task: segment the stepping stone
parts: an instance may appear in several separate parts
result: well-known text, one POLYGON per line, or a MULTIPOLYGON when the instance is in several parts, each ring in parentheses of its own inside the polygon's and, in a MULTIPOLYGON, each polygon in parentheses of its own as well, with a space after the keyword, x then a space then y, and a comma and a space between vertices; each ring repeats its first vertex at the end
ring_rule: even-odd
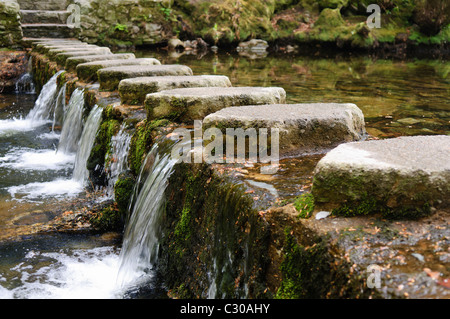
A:
POLYGON ((186 121, 201 120, 208 115, 227 107, 245 105, 255 105, 285 103, 286 93, 283 88, 273 87, 206 87, 204 88, 183 88, 163 91, 146 95, 145 104, 150 119, 163 118, 168 118, 177 121, 186 121))
POLYGON ((137 59, 132 59, 110 60, 103 60, 84 63, 77 65, 76 69, 78 78, 84 81, 97 81, 97 71, 104 68, 120 66, 129 65, 161 65, 161 62, 159 60, 152 58, 141 58, 137 59))
POLYGON ((100 84, 100 90, 113 91, 117 89, 121 80, 129 78, 133 78, 147 76, 166 76, 170 75, 174 76, 183 75, 193 75, 192 71, 189 67, 182 65, 175 64, 171 65, 164 65, 134 66, 129 66, 111 67, 99 70, 97 74, 100 84))
POLYGON ((203 122, 203 128, 216 127, 222 128, 225 135, 225 128, 241 128, 245 130, 251 128, 267 128, 270 133, 270 128, 279 128, 279 154, 282 156, 321 152, 334 147, 341 143, 359 140, 365 136, 365 127, 364 116, 361 110, 354 104, 322 103, 315 103, 311 104, 286 104, 264 105, 253 105, 225 108, 206 117, 203 122))
POLYGON ((68 52, 58 53, 54 58, 55 61, 59 64, 64 66, 66 62, 67 59, 73 57, 91 56, 96 55, 112 55, 112 54, 109 48, 105 48, 101 50, 96 49, 86 48, 86 49, 82 51, 78 51, 68 52))
POLYGON ((312 191, 317 205, 335 207, 339 207, 338 213, 349 216, 381 212, 390 217, 416 217, 428 212, 430 206, 446 208, 450 208, 450 136, 424 136, 404 137, 382 140, 376 140, 343 144, 334 149, 321 159, 316 167, 312 191))
POLYGON ((43 43, 38 43, 33 45, 33 50, 40 53, 46 53, 51 49, 61 48, 76 47, 84 47, 82 48, 93 46, 95 45, 86 44, 81 42, 65 42, 59 41, 61 42, 43 43))
POLYGON ((77 64, 78 65, 84 63, 96 61, 113 60, 120 60, 135 59, 135 55, 132 53, 122 53, 120 54, 95 55, 79 56, 70 57, 66 60, 65 69, 68 71, 76 71, 77 64))
POLYGON ((146 77, 141 77, 122 80, 119 85, 119 93, 123 104, 143 104, 147 94, 167 90, 178 88, 205 87, 231 87, 232 85, 228 77, 220 75, 199 75, 197 76, 168 76, 146 77))
POLYGON ((110 49, 106 47, 90 46, 79 46, 73 47, 72 45, 71 47, 57 48, 48 50, 46 54, 50 59, 57 59, 60 55, 69 56, 74 56, 74 54, 81 55, 86 54, 84 53, 89 53, 89 55, 96 55, 111 54, 111 50, 110 49))

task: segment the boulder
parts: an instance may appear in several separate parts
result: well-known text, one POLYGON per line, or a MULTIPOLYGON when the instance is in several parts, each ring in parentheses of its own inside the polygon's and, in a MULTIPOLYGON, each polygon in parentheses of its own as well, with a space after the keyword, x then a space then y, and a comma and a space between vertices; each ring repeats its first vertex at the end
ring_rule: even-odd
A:
POLYGON ((205 117, 203 124, 204 129, 209 127, 232 128, 241 128, 245 130, 249 128, 275 128, 279 129, 279 151, 281 156, 323 152, 330 149, 341 143, 361 140, 365 135, 365 127, 364 116, 361 110, 354 104, 322 103, 314 103, 312 104, 284 104, 262 105, 251 105, 226 108, 205 117))
POLYGON ((201 120, 206 116, 227 107, 243 105, 259 105, 266 104, 285 103, 286 93, 284 88, 274 87, 206 87, 204 88, 183 88, 163 91, 156 93, 148 94, 145 100, 145 105, 147 109, 149 118, 168 118, 179 121, 186 121, 201 120))
POLYGON ((450 136, 415 136, 381 140, 375 140, 342 144, 331 151, 319 161, 315 170, 312 192, 318 205, 327 206, 335 209, 335 213, 349 216, 373 213, 382 213, 386 216, 395 217, 417 217, 431 213, 431 207, 450 207, 450 136))
POLYGON ((78 64, 76 68, 78 79, 85 81, 97 81, 97 71, 104 68, 120 66, 129 65, 159 65, 161 64, 159 60, 152 58, 139 58, 137 59, 128 59, 106 60, 95 61, 78 64))
POLYGON ((101 90, 112 91, 117 89, 121 80, 129 78, 133 78, 147 76, 166 76, 170 75, 174 76, 183 75, 193 75, 192 71, 189 67, 182 65, 174 64, 172 65, 155 65, 137 66, 135 65, 129 66, 111 67, 102 69, 97 72, 101 90))
POLYGON ((204 87, 232 87, 231 83, 228 77, 219 75, 199 75, 197 76, 168 76, 146 77, 141 77, 122 80, 119 85, 119 93, 123 104, 143 104, 147 94, 167 90, 179 88, 204 87))
POLYGON ((135 59, 135 55, 131 53, 122 53, 118 54, 97 55, 75 56, 71 57, 66 60, 65 69, 68 71, 75 71, 77 66, 78 65, 84 63, 96 61, 113 60, 120 60, 135 59))

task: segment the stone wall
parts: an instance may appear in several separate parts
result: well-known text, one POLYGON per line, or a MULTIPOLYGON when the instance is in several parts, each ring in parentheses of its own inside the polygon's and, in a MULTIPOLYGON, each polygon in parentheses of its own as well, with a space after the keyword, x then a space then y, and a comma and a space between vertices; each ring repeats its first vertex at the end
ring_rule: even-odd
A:
POLYGON ((20 22, 20 9, 19 5, 16 0, 0 0, 0 47, 14 47, 18 45, 22 38, 22 30, 20 22))

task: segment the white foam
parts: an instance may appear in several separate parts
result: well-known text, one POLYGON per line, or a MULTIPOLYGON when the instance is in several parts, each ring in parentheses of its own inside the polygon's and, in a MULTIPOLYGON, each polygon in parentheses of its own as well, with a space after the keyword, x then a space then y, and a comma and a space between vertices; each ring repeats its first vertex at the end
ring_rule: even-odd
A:
POLYGON ((65 198, 72 197, 76 196, 82 192, 84 188, 82 184, 78 182, 71 179, 58 179, 53 181, 47 182, 38 182, 22 185, 9 187, 8 190, 10 194, 13 198, 20 199, 24 199, 31 200, 35 199, 52 198, 65 198))
POLYGON ((58 170, 68 168, 72 168, 75 157, 75 154, 67 154, 53 150, 48 150, 16 149, 7 153, 5 156, 0 158, 0 167, 5 167, 14 169, 31 170, 58 170))
POLYGON ((0 120, 0 135, 5 135, 14 133, 30 131, 36 128, 44 125, 51 122, 44 120, 37 120, 17 118, 12 119, 0 120))

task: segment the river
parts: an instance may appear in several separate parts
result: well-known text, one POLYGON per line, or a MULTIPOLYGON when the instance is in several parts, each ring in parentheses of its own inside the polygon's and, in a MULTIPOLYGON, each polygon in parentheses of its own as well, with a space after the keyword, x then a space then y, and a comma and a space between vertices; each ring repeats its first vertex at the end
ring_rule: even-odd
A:
MULTIPOLYGON (((132 292, 143 288, 136 285, 131 288, 122 286, 119 281, 121 241, 115 236, 92 234, 60 234, 28 235, 35 225, 47 222, 59 214, 75 200, 81 196, 86 196, 82 184, 73 176, 77 155, 70 147, 64 152, 58 147, 64 135, 64 129, 53 120, 30 120, 30 114, 37 102, 38 95, 30 91, 0 96, 0 298, 132 298, 137 296, 132 292)), ((281 86, 287 91, 287 103, 320 102, 330 102, 355 103, 365 113, 367 132, 376 138, 386 138, 409 135, 450 134, 450 61, 416 60, 400 61, 372 59, 365 57, 326 59, 291 56, 272 56, 256 59, 230 54, 208 54, 200 58, 194 55, 169 56, 166 51, 158 52, 140 51, 135 53, 139 57, 157 57, 163 64, 176 63, 188 65, 195 74, 219 74, 228 76, 234 86, 281 86)), ((298 195, 310 182, 312 170, 322 155, 281 161, 284 167, 270 180, 264 180, 250 172, 250 181, 285 198, 298 195)), ((142 294, 150 298, 160 298, 161 294, 148 291, 142 294)), ((83 134, 80 127, 77 139, 90 134, 83 134)), ((153 280, 151 275, 146 280, 153 280)))

